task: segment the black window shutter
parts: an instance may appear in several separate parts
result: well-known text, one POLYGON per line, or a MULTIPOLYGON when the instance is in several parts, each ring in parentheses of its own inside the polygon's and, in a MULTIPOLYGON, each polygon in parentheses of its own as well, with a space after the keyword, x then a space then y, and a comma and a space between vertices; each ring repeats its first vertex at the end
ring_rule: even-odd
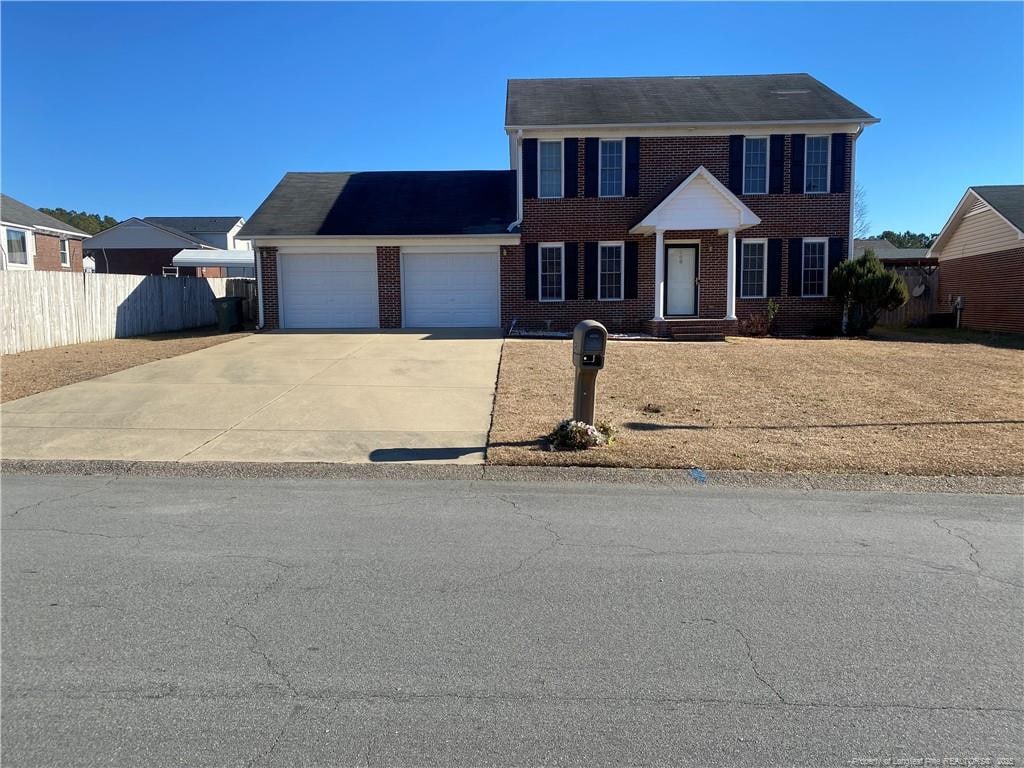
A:
POLYGON ((831 135, 831 169, 830 192, 846 192, 846 163, 847 134, 841 133, 836 133, 831 135))
POLYGON ((583 298, 587 300, 593 300, 597 298, 598 264, 598 242, 588 242, 584 244, 584 294, 583 298))
POLYGON ((805 134, 793 134, 791 137, 791 159, 790 192, 794 194, 803 194, 804 190, 804 170, 805 148, 805 134))
POLYGON ((624 192, 626 197, 634 197, 639 196, 639 174, 640 152, 640 138, 625 138, 625 188, 624 192))
POLYGON ((743 240, 739 238, 736 238, 735 245, 735 296, 740 298, 741 292, 743 240))
POLYGON ((566 242, 564 245, 564 272, 565 300, 578 300, 578 243, 574 242, 566 242))
POLYGON ((742 135, 731 135, 729 138, 729 182, 728 187, 734 194, 738 195, 742 194, 743 188, 743 160, 744 138, 742 135))
POLYGON ((636 299, 638 295, 638 241, 626 241, 624 247, 624 291, 623 295, 625 299, 636 299))
POLYGON ((773 134, 770 138, 769 181, 769 193, 774 194, 780 194, 784 193, 784 149, 785 135, 773 134))
POLYGON ((563 186, 564 192, 563 196, 567 198, 573 198, 577 196, 578 182, 578 138, 566 138, 563 142, 563 186))
POLYGON ((846 243, 846 239, 833 237, 828 239, 828 273, 831 274, 832 270, 842 261, 845 259, 846 243))
POLYGON ((767 296, 772 297, 777 297, 781 296, 781 272, 782 240, 779 238, 771 238, 768 240, 767 265, 767 296))
POLYGON ((789 273, 788 278, 788 295, 792 297, 798 297, 802 295, 802 239, 799 238, 789 239, 788 269, 789 273))
POLYGON ((538 181, 537 177, 538 161, 538 148, 536 139, 524 139, 522 143, 522 160, 523 166, 522 170, 523 190, 523 195, 524 199, 533 199, 537 197, 537 193, 538 181))
POLYGON ((534 243, 528 243, 524 245, 524 272, 525 298, 528 300, 538 300, 539 284, 538 271, 539 267, 538 260, 538 244, 534 243))
POLYGON ((598 197, 599 149, 599 138, 586 138, 584 146, 584 197, 598 197))

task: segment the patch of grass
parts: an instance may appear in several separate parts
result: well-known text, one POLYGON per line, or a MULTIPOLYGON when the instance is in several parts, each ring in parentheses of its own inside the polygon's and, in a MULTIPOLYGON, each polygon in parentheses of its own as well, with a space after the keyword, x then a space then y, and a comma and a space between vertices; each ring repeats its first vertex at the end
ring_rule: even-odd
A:
POLYGON ((946 344, 978 344, 1003 348, 1024 350, 1024 335, 1020 334, 979 331, 962 328, 887 327, 879 326, 870 332, 871 337, 882 340, 913 341, 925 343, 946 344))
POLYGON ((597 418, 612 423, 618 430, 615 444, 597 451, 566 453, 544 451, 542 441, 552 425, 571 414, 573 377, 569 341, 508 340, 504 346, 487 461, 499 464, 554 464, 789 471, 885 472, 909 474, 1024 474, 1024 354, 1020 350, 965 342, 940 346, 912 341, 857 339, 786 340, 733 338, 727 344, 610 342, 605 367, 597 379, 597 418))

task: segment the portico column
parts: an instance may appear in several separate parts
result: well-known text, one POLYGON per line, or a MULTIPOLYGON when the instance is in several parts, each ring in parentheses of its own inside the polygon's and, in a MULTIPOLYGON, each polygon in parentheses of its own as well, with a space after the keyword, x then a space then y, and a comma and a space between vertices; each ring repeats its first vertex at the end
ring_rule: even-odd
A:
POLYGON ((736 320, 735 308, 736 280, 736 247, 735 230, 731 228, 728 232, 727 285, 727 314, 725 319, 730 320, 736 320))
POLYGON ((664 245, 664 231, 660 230, 656 230, 655 261, 655 305, 654 320, 664 320, 664 293, 665 270, 664 245))

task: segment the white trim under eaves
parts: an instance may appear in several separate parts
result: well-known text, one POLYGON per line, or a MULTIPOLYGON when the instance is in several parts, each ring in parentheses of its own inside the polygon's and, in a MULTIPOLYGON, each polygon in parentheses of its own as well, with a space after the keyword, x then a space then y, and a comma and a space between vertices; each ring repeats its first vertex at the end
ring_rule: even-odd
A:
POLYGON ((505 125, 505 133, 529 132, 529 138, 555 137, 560 136, 591 137, 701 135, 728 135, 741 134, 755 130, 759 127, 768 128, 775 133, 808 133, 808 126, 814 126, 815 132, 828 133, 856 133, 859 127, 880 122, 878 118, 852 118, 848 120, 767 121, 703 123, 674 123, 547 125, 505 125))
POLYGON ((520 234, 486 235, 402 236, 311 236, 307 235, 293 236, 276 235, 271 236, 248 235, 243 238, 253 243, 254 250, 258 247, 284 247, 300 245, 333 247, 331 246, 386 246, 443 245, 479 245, 483 246, 518 245, 520 241, 520 234))
POLYGON ((5 221, 0 221, 0 226, 9 227, 27 230, 34 232, 40 232, 43 234, 56 233, 61 235, 65 235, 71 238, 85 240, 92 236, 81 232, 76 232, 38 225, 29 225, 5 221))

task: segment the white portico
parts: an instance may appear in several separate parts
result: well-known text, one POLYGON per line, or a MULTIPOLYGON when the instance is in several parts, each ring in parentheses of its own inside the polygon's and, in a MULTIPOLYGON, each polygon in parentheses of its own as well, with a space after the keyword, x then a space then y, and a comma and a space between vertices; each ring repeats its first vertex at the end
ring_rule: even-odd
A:
POLYGON ((674 316, 697 315, 696 299, 699 282, 699 251, 696 245, 688 241, 665 243, 665 233, 689 230, 717 230, 720 235, 728 235, 726 320, 735 320, 736 232, 758 225, 762 221, 752 211, 704 167, 700 166, 671 192, 636 225, 630 231, 635 234, 655 234, 655 309, 654 320, 659 321, 674 316))

